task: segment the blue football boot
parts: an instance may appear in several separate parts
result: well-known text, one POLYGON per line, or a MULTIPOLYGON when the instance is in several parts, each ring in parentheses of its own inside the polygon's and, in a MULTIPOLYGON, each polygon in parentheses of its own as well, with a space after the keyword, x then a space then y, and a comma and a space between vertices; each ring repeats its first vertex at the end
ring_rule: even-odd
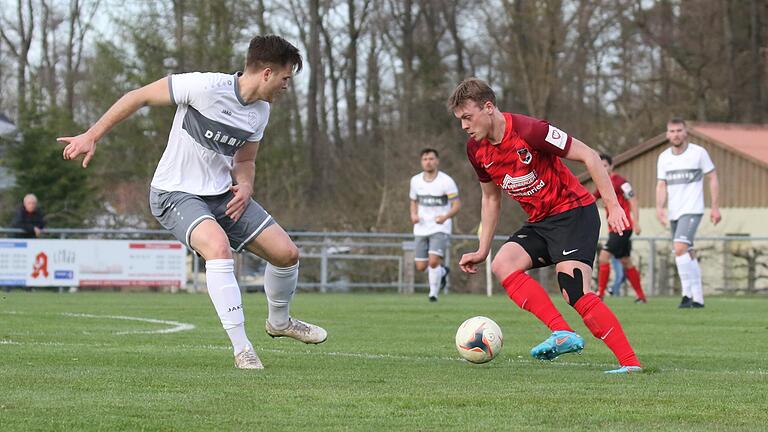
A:
POLYGON ((638 373, 642 372, 642 368, 639 366, 622 366, 622 367, 612 370, 606 371, 603 373, 608 374, 625 374, 638 373))
POLYGON ((580 353, 584 348, 584 339, 574 332, 561 330, 553 332, 550 337, 540 344, 534 347, 531 351, 531 357, 541 360, 553 360, 559 356, 566 353, 575 352, 580 353))

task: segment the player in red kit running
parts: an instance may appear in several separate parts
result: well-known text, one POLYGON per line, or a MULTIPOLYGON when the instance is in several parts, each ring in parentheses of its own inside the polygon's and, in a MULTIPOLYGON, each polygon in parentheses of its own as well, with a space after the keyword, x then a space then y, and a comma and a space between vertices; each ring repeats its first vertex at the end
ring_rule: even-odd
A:
POLYGON ((470 77, 459 84, 448 101, 448 108, 461 122, 461 127, 471 136, 466 146, 468 157, 477 174, 482 189, 481 234, 477 251, 462 255, 460 266, 464 272, 476 273, 478 264, 486 261, 499 217, 502 190, 518 202, 528 215, 528 222, 509 238, 493 259, 492 270, 514 302, 537 317, 553 332, 549 338, 531 350, 532 357, 544 360, 553 360, 561 354, 582 351, 585 342, 566 322, 543 288, 524 272, 530 269, 554 265, 563 297, 578 312, 593 335, 605 342, 619 361, 620 367, 606 373, 628 373, 641 371, 640 363, 614 314, 589 288, 599 232, 600 220, 594 197, 584 188, 559 158, 563 157, 584 163, 602 196, 608 212, 608 223, 612 230, 623 232, 629 224, 618 202, 607 173, 597 153, 586 145, 545 121, 522 115, 501 112, 497 107, 494 91, 482 80, 470 77))
MULTIPOLYGON (((601 154, 600 158, 610 177, 612 186, 621 207, 628 217, 629 225, 622 233, 609 229, 609 238, 598 256, 599 267, 598 280, 598 296, 603 300, 610 273, 610 259, 611 255, 620 260, 626 276, 636 293, 636 303, 647 303, 646 298, 642 288, 640 275, 633 263, 630 256, 632 243, 630 238, 633 233, 640 235, 638 203, 631 185, 625 178, 613 171, 613 162, 612 157, 606 154, 601 154)), ((601 196, 599 189, 592 194, 599 200, 601 196)))

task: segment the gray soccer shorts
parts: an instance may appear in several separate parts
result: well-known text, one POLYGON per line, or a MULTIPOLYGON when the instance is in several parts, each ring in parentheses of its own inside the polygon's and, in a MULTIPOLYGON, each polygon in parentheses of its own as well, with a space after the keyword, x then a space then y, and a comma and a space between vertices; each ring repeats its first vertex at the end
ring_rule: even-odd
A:
POLYGON ((671 230, 674 242, 678 242, 687 243, 692 248, 693 246, 695 234, 702 218, 702 214, 686 214, 681 216, 676 220, 671 220, 670 223, 671 230))
POLYGON ((226 214, 226 204, 234 198, 234 194, 230 191, 214 196, 200 196, 178 191, 166 191, 150 188, 150 206, 151 212, 162 226, 173 233, 176 238, 192 250, 190 243, 190 237, 193 229, 203 221, 209 219, 216 221, 223 229, 227 235, 232 249, 239 252, 253 239, 266 228, 276 222, 255 200, 251 199, 239 220, 235 222, 226 214))
POLYGON ((444 257, 449 243, 449 234, 440 232, 425 236, 415 236, 415 261, 427 261, 429 258, 429 254, 438 255, 436 256, 444 257))

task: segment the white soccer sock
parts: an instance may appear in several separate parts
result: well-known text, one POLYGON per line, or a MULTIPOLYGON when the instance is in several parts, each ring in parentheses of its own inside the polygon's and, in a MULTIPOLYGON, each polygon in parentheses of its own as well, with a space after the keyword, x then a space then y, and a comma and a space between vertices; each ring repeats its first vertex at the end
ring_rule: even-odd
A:
POLYGON ((689 254, 687 253, 675 257, 676 266, 681 280, 682 294, 687 297, 692 298, 692 281, 694 277, 694 270, 692 267, 692 260, 689 254))
POLYGON ((692 270, 691 286, 692 296, 692 300, 697 303, 704 304, 703 288, 702 285, 701 270, 697 259, 692 259, 689 265, 692 270))
POLYGON ((429 294, 430 297, 437 297, 439 293, 440 285, 440 281, 444 271, 441 265, 436 267, 429 267, 428 270, 429 294))
POLYGON ((285 329, 289 324, 289 306, 296 288, 298 279, 299 262, 292 266, 283 268, 274 266, 268 263, 265 270, 264 283, 265 292, 268 303, 268 320, 271 326, 277 329, 285 329))
POLYGON ((223 327, 226 331, 231 341, 235 355, 241 352, 246 348, 252 346, 246 335, 244 325, 244 317, 241 294, 234 273, 234 259, 216 259, 206 261, 206 280, 209 295, 219 317, 223 327))

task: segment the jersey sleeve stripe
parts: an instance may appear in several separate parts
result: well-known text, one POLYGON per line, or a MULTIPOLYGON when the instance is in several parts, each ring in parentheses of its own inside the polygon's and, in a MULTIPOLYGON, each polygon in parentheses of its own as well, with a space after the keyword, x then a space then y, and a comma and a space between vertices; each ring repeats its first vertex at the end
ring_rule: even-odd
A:
POLYGON ((172 79, 172 75, 168 75, 168 86, 170 95, 170 99, 171 101, 174 105, 178 105, 175 99, 173 90, 172 79))

